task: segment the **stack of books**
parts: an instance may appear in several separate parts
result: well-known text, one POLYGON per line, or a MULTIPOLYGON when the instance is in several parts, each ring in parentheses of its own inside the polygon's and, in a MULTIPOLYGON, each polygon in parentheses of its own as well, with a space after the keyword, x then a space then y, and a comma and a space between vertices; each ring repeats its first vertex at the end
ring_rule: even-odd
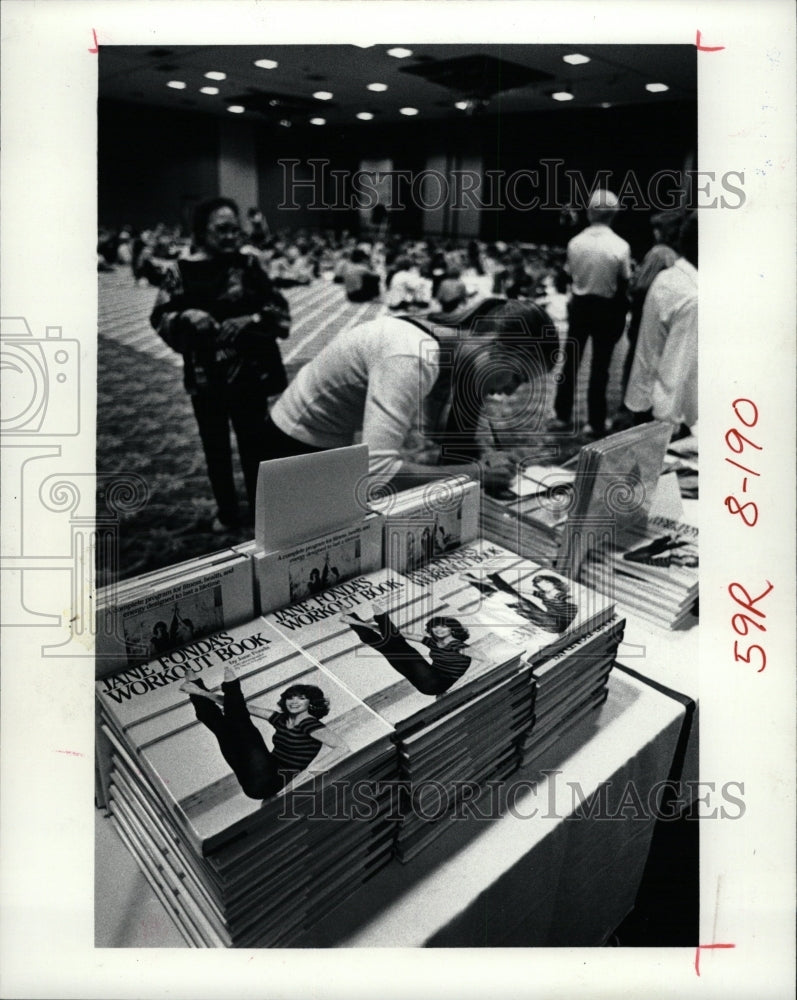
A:
POLYGON ((248 556, 232 548, 224 549, 101 588, 96 593, 96 676, 104 676, 115 671, 145 663, 163 653, 226 627, 231 627, 249 620, 255 615, 251 562, 248 556))
POLYGON ((405 783, 404 808, 396 839, 396 855, 403 862, 407 862, 425 848, 446 829, 445 819, 450 818, 470 799, 476 796, 485 782, 502 780, 512 774, 519 766, 518 742, 531 726, 533 702, 528 669, 521 668, 489 689, 437 720, 424 722, 415 731, 410 724, 401 731, 399 746, 401 773, 405 783))
POLYGON ((592 549, 601 547, 635 525, 644 523, 651 508, 663 466, 672 426, 666 422, 652 421, 593 442, 583 447, 579 453, 575 479, 573 503, 563 529, 561 549, 556 566, 576 579, 581 562, 592 549))
POLYGON ((411 804, 397 834, 398 855, 405 860, 429 843, 445 825, 438 820, 455 810, 462 794, 472 794, 470 783, 505 777, 522 764, 521 746, 534 725, 535 669, 562 649, 570 648, 580 637, 609 621, 613 614, 612 602, 561 576, 482 538, 456 552, 438 557, 422 570, 405 575, 419 597, 445 604, 459 621, 479 621, 490 630, 496 644, 500 642, 519 651, 520 659, 514 673, 435 724, 426 721, 413 731, 397 725, 403 772, 408 781, 411 804), (442 794, 446 810, 438 800, 437 812, 419 808, 421 790, 427 789, 433 804, 442 794), (442 732, 447 733, 458 754, 433 752, 442 732))
POLYGON ((506 490, 482 494, 481 531, 484 537, 542 565, 554 566, 559 555, 563 529, 573 502, 576 471, 557 466, 547 467, 530 464, 518 466, 514 480, 506 490))
POLYGON ((261 468, 255 540, 231 550, 131 582, 121 592, 140 604, 103 603, 106 631, 118 641, 97 657, 98 797, 189 944, 247 946, 288 945, 395 856, 409 861, 448 826, 443 822, 487 780, 505 778, 600 702, 621 631, 610 600, 499 544, 478 537, 479 489, 462 476, 382 499, 377 512, 364 510, 356 485, 367 480, 367 451, 359 447, 271 462, 261 468), (176 624, 163 646, 146 645, 141 637, 161 621, 169 631, 168 606, 176 624), (316 505, 303 504, 311 483, 330 483, 316 505), (187 611, 191 633, 179 632, 187 611))
POLYGON ((387 568, 334 588, 317 597, 266 616, 275 629, 287 636, 393 727, 403 777, 408 783, 402 809, 406 817, 398 837, 397 852, 405 860, 419 851, 435 835, 417 813, 425 814, 425 808, 416 809, 418 795, 436 782, 445 782, 444 802, 437 819, 455 806, 452 782, 478 782, 505 765, 517 766, 516 740, 531 717, 531 690, 527 679, 520 678, 522 647, 506 639, 503 626, 495 627, 489 617, 445 598, 442 583, 450 574, 473 568, 481 555, 469 545, 460 550, 437 558, 424 568, 404 575, 387 568))
POLYGON ((672 428, 669 424, 653 421, 587 444, 580 450, 575 470, 522 464, 509 488, 495 495, 483 494, 481 523, 483 536, 541 564, 560 568, 567 576, 577 578, 581 558, 607 534, 616 535, 635 523, 644 522, 655 494, 672 428))
POLYGON ((391 859, 394 840, 391 791, 398 775, 391 727, 260 618, 245 625, 222 631, 173 651, 149 663, 96 681, 102 731, 112 748, 107 800, 114 824, 188 942, 196 945, 281 946, 310 926, 391 859))
POLYGON ((580 579, 589 586, 611 596, 620 604, 641 618, 668 629, 677 629, 697 612, 698 588, 698 527, 663 517, 651 517, 643 524, 627 529, 617 542, 591 552, 581 567, 580 579))
POLYGON ((615 661, 618 647, 623 637, 625 621, 614 617, 592 631, 572 642, 553 657, 544 655, 531 658, 534 687, 534 713, 533 724, 522 740, 519 747, 523 766, 535 762, 558 740, 584 719, 606 699, 609 675, 615 661))
MULTIPOLYGON (((101 678, 125 671, 140 672, 150 660, 168 653, 193 640, 200 640, 218 630, 233 627, 252 619, 256 612, 251 559, 246 555, 229 547, 219 551, 100 588, 96 595, 95 678, 101 678)), ((98 808, 107 809, 107 791, 110 768, 110 745, 98 726, 95 735, 95 801, 98 808)))
POLYGON ((532 718, 518 740, 518 764, 527 764, 605 699, 608 679, 625 624, 616 618, 613 601, 551 570, 482 542, 483 550, 491 555, 476 568, 460 576, 457 597, 460 602, 466 602, 466 589, 472 593, 471 600, 480 602, 480 608, 509 641, 521 646, 533 700, 532 718))

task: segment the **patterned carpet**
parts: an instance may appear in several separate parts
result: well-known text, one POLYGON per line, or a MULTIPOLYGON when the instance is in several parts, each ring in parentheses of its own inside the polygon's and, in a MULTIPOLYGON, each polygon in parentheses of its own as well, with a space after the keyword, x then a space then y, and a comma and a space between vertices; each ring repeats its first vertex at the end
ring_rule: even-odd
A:
MULTIPOLYGON (((120 516, 118 536, 118 579, 123 579, 247 539, 245 535, 212 533, 211 526, 215 511, 192 407, 182 385, 182 360, 155 335, 148 320, 157 290, 136 285, 128 268, 120 266, 112 272, 99 274, 97 433, 97 470, 104 478, 133 473, 146 483, 147 501, 139 510, 120 516)), ((286 290, 292 313, 291 336, 281 347, 290 378, 340 330, 383 313, 382 303, 349 304, 341 286, 320 279, 307 287, 286 290)), ((619 375, 627 343, 623 338, 615 353, 609 387, 609 413, 616 409, 619 399, 619 375)), ((577 391, 577 405, 583 414, 589 366, 587 355, 581 369, 577 391)), ((558 441, 558 462, 578 450, 584 440, 558 441)), ((109 567, 98 565, 98 585, 109 582, 109 567)), ((562 302, 551 304, 552 315, 561 329, 562 302)), ((534 448, 550 455, 550 439, 538 439, 534 448)), ((548 405, 552 402, 554 379, 550 378, 548 405)), ((239 495, 245 495, 242 477, 238 474, 239 495)))

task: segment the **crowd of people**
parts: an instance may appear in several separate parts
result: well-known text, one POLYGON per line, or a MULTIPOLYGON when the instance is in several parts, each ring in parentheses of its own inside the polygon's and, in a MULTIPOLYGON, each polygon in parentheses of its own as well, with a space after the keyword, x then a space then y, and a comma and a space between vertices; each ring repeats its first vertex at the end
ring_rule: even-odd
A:
MULTIPOLYGON (((375 239, 346 231, 270 231, 260 210, 250 209, 241 230, 241 248, 257 256, 277 288, 308 285, 321 277, 343 285, 349 301, 364 302, 381 298, 391 310, 426 309, 432 304, 449 312, 476 294, 500 294, 510 298, 533 298, 543 295, 547 278, 562 288, 565 257, 564 248, 545 245, 434 238, 413 239, 397 234, 375 239)), ((130 266, 134 281, 159 288, 169 262, 192 252, 192 236, 179 227, 160 223, 139 233, 130 224, 117 228, 101 227, 98 237, 98 269, 109 270, 118 265, 130 266)))
POLYGON ((129 226, 101 232, 97 250, 102 267, 129 266, 135 281, 159 288, 151 325, 184 360, 184 384, 193 404, 217 508, 217 528, 230 531, 240 523, 232 469, 230 424, 235 432, 251 508, 260 461, 347 445, 360 433, 369 447, 373 481, 411 486, 447 472, 476 474, 487 488, 505 488, 513 473, 512 462, 498 450, 475 439, 480 410, 487 396, 510 396, 522 385, 545 377, 561 364, 550 430, 574 430, 575 384, 588 343, 591 347, 587 424, 579 431, 587 440, 650 419, 669 420, 680 434, 697 422, 697 246, 694 213, 662 213, 652 218, 652 247, 638 266, 632 259, 629 244, 613 230, 620 206, 612 192, 597 190, 588 202, 586 226, 569 240, 567 248, 382 234, 272 231, 258 208, 243 217, 232 200, 218 197, 197 206, 191 234, 163 225, 138 234, 129 226), (381 301, 385 307, 377 318, 337 333, 288 385, 278 343, 290 333, 290 311, 283 290, 320 281, 338 282, 351 302, 381 301), (629 342, 620 410, 607 420, 607 384, 614 348, 627 329, 629 342), (420 418, 438 464, 435 468, 408 459, 401 446, 420 418), (554 292, 567 293, 567 335, 561 348, 543 304, 554 292))

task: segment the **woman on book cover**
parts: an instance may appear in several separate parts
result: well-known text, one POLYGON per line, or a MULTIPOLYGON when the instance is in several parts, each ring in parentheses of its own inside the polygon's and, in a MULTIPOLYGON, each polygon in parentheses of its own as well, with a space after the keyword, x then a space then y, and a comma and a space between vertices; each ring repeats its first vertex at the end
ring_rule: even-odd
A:
POLYGON ((198 719, 216 736, 221 753, 238 780, 244 794, 253 799, 265 799, 275 796, 297 775, 315 762, 323 747, 336 751, 335 757, 348 751, 346 744, 320 721, 330 710, 329 703, 322 690, 315 685, 295 684, 285 689, 280 696, 277 709, 247 707, 235 669, 228 664, 225 668, 221 694, 207 690, 201 677, 181 684, 181 690, 188 694, 198 719), (262 734, 252 721, 252 715, 266 720, 274 729, 272 750, 268 749, 262 734))
POLYGON ((642 546, 628 551, 622 557, 624 561, 664 568, 674 566, 688 568, 697 568, 699 561, 691 540, 680 538, 668 534, 661 536, 642 546))
POLYGON ((421 694, 438 695, 446 691, 463 676, 471 664, 473 656, 466 654, 469 632, 456 618, 448 616, 435 616, 427 621, 424 635, 399 630, 379 604, 373 604, 371 621, 362 620, 357 614, 343 614, 340 619, 352 629, 361 641, 378 651, 396 671, 407 679, 421 694), (431 664, 410 645, 410 640, 423 645, 429 650, 431 664))
POLYGON ((237 203, 224 197, 201 202, 194 211, 192 252, 168 265, 151 316, 151 323, 161 338, 184 359, 184 386, 191 398, 205 455, 211 486, 218 510, 212 530, 236 529, 240 521, 233 472, 229 425, 233 425, 250 505, 253 511, 259 461, 264 450, 263 429, 268 413, 268 397, 282 391, 288 382, 276 340, 288 336, 290 321, 288 304, 264 270, 256 253, 240 249, 243 241, 237 203))
POLYGON ((464 574, 463 578, 470 584, 489 596, 501 593, 509 595, 513 600, 508 607, 530 622, 547 631, 561 634, 572 624, 578 613, 578 607, 570 599, 570 591, 567 582, 554 574, 538 573, 531 582, 530 594, 525 595, 502 578, 499 572, 487 574, 484 580, 470 574, 464 574))

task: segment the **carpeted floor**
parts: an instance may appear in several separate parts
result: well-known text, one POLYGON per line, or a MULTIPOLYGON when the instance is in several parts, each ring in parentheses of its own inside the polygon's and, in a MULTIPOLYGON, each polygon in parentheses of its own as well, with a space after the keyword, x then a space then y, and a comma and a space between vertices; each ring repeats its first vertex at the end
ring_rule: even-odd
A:
MULTIPOLYGON (((147 321, 157 290, 136 285, 128 268, 120 266, 112 272, 99 274, 97 433, 97 471, 105 477, 132 473, 141 477, 146 485, 147 502, 139 509, 121 516, 118 529, 118 579, 123 579, 244 540, 246 535, 216 534, 210 530, 215 510, 191 405, 182 385, 182 360, 156 336, 147 321)), ((379 303, 354 305, 347 302, 341 286, 319 279, 309 287, 286 290, 292 313, 291 337, 281 346, 289 378, 339 330, 377 316, 385 308, 379 303)), ((557 438, 536 434, 528 454, 538 454, 550 461, 563 462, 583 444, 583 437, 557 438)), ((609 414, 613 413, 619 402, 619 377, 627 345, 624 337, 615 352, 609 386, 609 414)), ((579 375, 576 408, 584 421, 589 358, 587 353, 579 375)), ((563 300, 550 303, 552 316, 563 331, 563 300)), ((98 586, 109 582, 109 568, 98 564, 98 586)), ((548 407, 552 400, 556 380, 550 377, 548 407)), ((242 477, 238 474, 239 496, 245 495, 242 477)))

